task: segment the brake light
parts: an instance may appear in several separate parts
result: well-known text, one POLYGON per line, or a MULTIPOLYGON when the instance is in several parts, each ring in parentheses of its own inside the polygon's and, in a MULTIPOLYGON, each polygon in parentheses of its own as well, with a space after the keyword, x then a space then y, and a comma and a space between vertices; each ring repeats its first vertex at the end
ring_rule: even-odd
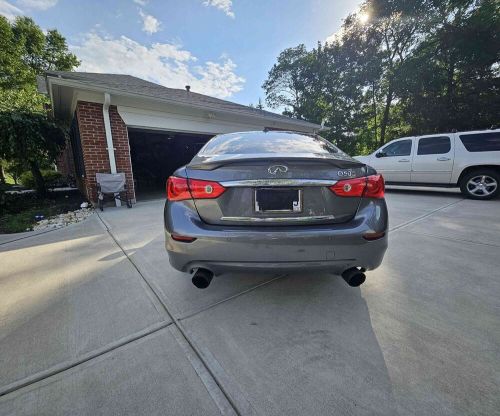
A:
POLYGON ((369 198, 375 198, 380 199, 384 197, 385 187, 384 180, 382 175, 370 175, 372 176, 351 179, 343 180, 328 188, 337 195, 343 197, 359 197, 363 196, 369 198))
POLYGON ((201 180, 193 179, 188 180, 190 190, 192 195, 193 199, 211 199, 219 197, 227 189, 217 182, 201 180))
POLYGON ((191 199, 191 195, 189 189, 187 179, 178 177, 170 176, 167 181, 167 199, 171 201, 178 201, 182 200, 191 199))
POLYGON ((167 198, 171 201, 178 201, 190 199, 211 199, 219 197, 227 189, 217 182, 193 179, 189 179, 172 176, 167 179, 167 198))
POLYGON ((366 189, 364 196, 368 198, 375 198, 380 199, 384 198, 385 190, 385 183, 382 175, 372 175, 367 177, 366 189))
POLYGON ((366 178, 364 177, 359 178, 344 180, 338 182, 334 185, 330 187, 330 190, 334 192, 337 195, 343 197, 360 197, 362 196, 366 186, 366 178))

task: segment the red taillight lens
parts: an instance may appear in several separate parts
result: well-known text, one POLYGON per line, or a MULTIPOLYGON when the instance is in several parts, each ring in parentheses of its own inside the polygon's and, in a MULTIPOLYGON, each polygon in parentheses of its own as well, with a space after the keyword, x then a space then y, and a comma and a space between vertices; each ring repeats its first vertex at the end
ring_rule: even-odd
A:
POLYGON ((343 180, 338 182, 329 188, 332 191, 337 195, 343 197, 359 197, 363 196, 369 198, 377 198, 379 199, 384 197, 385 187, 384 180, 381 175, 370 175, 372 176, 343 180))
POLYGON ((367 181, 366 188, 364 196, 368 198, 375 198, 379 199, 384 198, 385 190, 385 183, 382 175, 372 175, 367 177, 367 181))
POLYGON ((193 199, 211 199, 219 197, 226 189, 220 184, 216 182, 208 181, 193 179, 189 179, 189 188, 191 192, 193 199))
POLYGON ((188 182, 186 178, 181 178, 172 176, 167 179, 167 199, 171 201, 178 201, 182 200, 191 199, 191 195, 189 189, 188 182))
POLYGON ((168 178, 167 185, 167 198, 171 201, 178 201, 190 199, 211 199, 216 198, 227 190, 220 184, 216 182, 193 179, 189 179, 172 176, 168 178))
POLYGON ((360 197, 362 196, 366 186, 366 177, 361 177, 363 178, 358 178, 339 181, 334 185, 329 188, 332 191, 337 195, 343 197, 360 197))

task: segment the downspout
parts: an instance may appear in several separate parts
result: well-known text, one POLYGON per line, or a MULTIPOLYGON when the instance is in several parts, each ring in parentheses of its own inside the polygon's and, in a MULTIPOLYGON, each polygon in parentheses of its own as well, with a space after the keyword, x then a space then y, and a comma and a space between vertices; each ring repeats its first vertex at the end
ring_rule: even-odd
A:
MULTIPOLYGON (((109 109, 111 98, 109 93, 104 93, 103 115, 107 145, 107 148, 110 165, 111 173, 117 173, 115 155, 111 130, 111 125, 109 113, 109 109)), ((115 198, 115 203, 117 207, 121 206, 121 201, 115 198)))

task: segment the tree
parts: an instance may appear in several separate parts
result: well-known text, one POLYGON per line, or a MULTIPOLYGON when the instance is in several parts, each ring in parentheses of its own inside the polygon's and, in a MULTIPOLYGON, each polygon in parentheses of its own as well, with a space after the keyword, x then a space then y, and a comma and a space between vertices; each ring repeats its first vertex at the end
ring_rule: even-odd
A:
POLYGON ((54 161, 64 147, 66 138, 64 130, 55 123, 51 121, 43 114, 30 112, 14 111, 0 111, 0 158, 20 164, 27 165, 32 174, 35 181, 37 194, 41 197, 45 196, 46 191, 44 181, 40 169, 41 161, 54 161))
POLYGON ((308 51, 303 45, 283 50, 263 86, 266 93, 266 100, 271 107, 284 109, 283 114, 317 123, 324 121, 330 129, 322 134, 348 152, 368 152, 394 138, 404 135, 487 128, 500 122, 500 3, 495 0, 365 0, 358 11, 348 16, 333 40, 308 51))
POLYGON ((414 52, 412 58, 405 64, 405 82, 407 90, 404 97, 405 109, 404 115, 412 124, 413 132, 418 134, 448 131, 452 129, 467 130, 489 127, 500 122, 500 75, 499 71, 500 51, 500 4, 494 1, 480 1, 465 0, 461 1, 438 3, 434 11, 433 29, 414 52))
MULTIPOLYGON (((42 30, 30 17, 17 17, 12 24, 8 23, 11 27, 12 34, 11 39, 18 48, 17 54, 16 69, 21 70, 25 74, 21 77, 15 74, 9 78, 10 82, 9 88, 26 86, 27 84, 34 85, 36 81, 36 75, 42 75, 51 70, 70 71, 77 67, 80 63, 75 55, 69 52, 65 38, 55 29, 48 30, 46 35, 42 30)), ((4 21, 1 25, 5 25, 5 17, 4 21)))
POLYGON ((49 103, 47 97, 38 93, 36 85, 36 75, 42 75, 49 70, 58 70, 69 71, 80 64, 75 55, 69 52, 65 39, 56 29, 49 30, 45 33, 29 17, 18 17, 12 24, 4 17, 0 15, 0 148, 0 160, 4 160, 17 168, 24 166, 31 171, 35 180, 38 194, 44 196, 45 188, 39 167, 53 162, 64 146, 64 130, 48 118, 45 108, 49 103))
POLYGON ((268 78, 262 86, 265 91, 267 104, 272 108, 284 108, 284 113, 292 117, 300 119, 304 117, 304 98, 303 94, 306 86, 305 81, 305 73, 307 70, 305 63, 308 53, 303 44, 296 47, 286 49, 278 56, 278 61, 272 68, 269 73, 268 78))

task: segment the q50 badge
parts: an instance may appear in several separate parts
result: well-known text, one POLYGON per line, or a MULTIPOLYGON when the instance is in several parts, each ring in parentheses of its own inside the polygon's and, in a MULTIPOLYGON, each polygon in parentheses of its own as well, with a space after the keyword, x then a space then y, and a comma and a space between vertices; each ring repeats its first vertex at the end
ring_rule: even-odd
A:
POLYGON ((340 177, 351 177, 355 176, 355 174, 352 170, 348 169, 350 170, 341 170, 337 172, 337 175, 340 177))

